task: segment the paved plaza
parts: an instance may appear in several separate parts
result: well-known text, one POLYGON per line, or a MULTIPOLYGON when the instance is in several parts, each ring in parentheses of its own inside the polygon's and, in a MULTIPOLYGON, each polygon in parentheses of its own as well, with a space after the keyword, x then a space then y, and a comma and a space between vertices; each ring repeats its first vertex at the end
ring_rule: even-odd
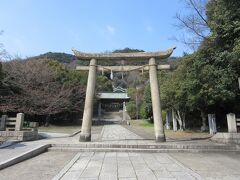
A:
MULTIPOLYGON (((80 152, 73 159, 55 178, 56 179, 66 180, 70 179, 74 180, 89 179, 93 180, 97 179, 104 180, 122 180, 126 179, 131 180, 156 180, 167 179, 172 180, 176 179, 180 180, 203 179, 240 179, 240 154, 228 153, 223 154, 219 153, 145 153, 123 152, 80 152)), ((130 143, 138 142, 142 144, 151 142, 147 141, 144 141, 144 139, 120 125, 105 125, 102 130, 100 143, 106 143, 110 141, 112 143, 130 143)), ((206 141, 201 142, 199 143, 211 143, 206 141)), ((177 144, 183 142, 172 142, 177 144)), ((193 144, 198 142, 192 142, 193 144)))
POLYGON ((214 143, 208 140, 190 141, 180 141, 178 142, 169 140, 165 143, 157 143, 152 140, 147 140, 121 125, 116 124, 93 127, 92 132, 93 137, 92 142, 79 142, 79 135, 71 137, 60 137, 29 142, 24 142, 0 149, 0 163, 6 160, 42 145, 47 144, 51 144, 54 146, 47 152, 4 169, 0 171, 0 179, 13 180, 17 179, 22 180, 30 179, 55 180, 59 179, 64 180, 79 180, 83 179, 90 180, 98 179, 109 180, 122 180, 126 179, 131 180, 140 179, 148 180, 155 179, 180 179, 184 180, 199 179, 231 179, 240 179, 240 154, 236 152, 230 152, 231 148, 225 152, 183 153, 152 153, 133 150, 127 151, 123 150, 122 152, 109 148, 104 152, 104 148, 113 145, 119 149, 124 148, 124 146, 138 146, 152 148, 159 148, 165 146, 179 146, 187 145, 195 147, 211 147, 227 148, 224 144, 214 143), (90 147, 98 147, 102 148, 101 151, 82 152, 83 147, 87 151, 91 151, 90 147))
POLYGON ((0 180, 29 180, 27 179, 36 180, 50 180, 54 178, 54 176, 65 170, 65 174, 59 179, 84 179, 88 180, 95 179, 100 179, 104 177, 104 179, 124 179, 167 179, 171 180, 178 179, 196 179, 219 180, 240 180, 240 154, 228 153, 166 153, 136 153, 96 152, 98 153, 90 152, 77 153, 73 152, 53 152, 55 151, 45 153, 7 168, 0 171, 0 180), (135 177, 133 178, 126 178, 126 176, 135 177))
POLYGON ((47 152, 40 155, 27 160, 9 167, 4 169, 0 170, 0 179, 3 180, 50 180, 76 155, 76 153, 72 152, 47 152))

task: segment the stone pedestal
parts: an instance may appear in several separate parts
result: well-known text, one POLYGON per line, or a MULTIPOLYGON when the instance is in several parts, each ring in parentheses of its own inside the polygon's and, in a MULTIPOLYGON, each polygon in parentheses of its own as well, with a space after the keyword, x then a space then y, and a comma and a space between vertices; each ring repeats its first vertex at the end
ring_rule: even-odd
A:
POLYGON ((163 124, 161 112, 160 96, 159 89, 158 81, 157 76, 157 66, 154 58, 151 58, 149 61, 149 73, 151 92, 152 106, 153 112, 154 126, 156 141, 159 142, 164 142, 166 141, 165 137, 163 124))
POLYGON ((237 129, 236 118, 235 114, 231 113, 229 114, 227 114, 227 118, 228 130, 229 133, 237 133, 237 129))
POLYGON ((85 102, 84 111, 82 125, 81 133, 80 134, 80 141, 91 141, 91 130, 92 120, 93 108, 93 104, 95 93, 96 78, 97 62, 94 58, 90 62, 89 72, 88 76, 88 80, 87 85, 85 102))

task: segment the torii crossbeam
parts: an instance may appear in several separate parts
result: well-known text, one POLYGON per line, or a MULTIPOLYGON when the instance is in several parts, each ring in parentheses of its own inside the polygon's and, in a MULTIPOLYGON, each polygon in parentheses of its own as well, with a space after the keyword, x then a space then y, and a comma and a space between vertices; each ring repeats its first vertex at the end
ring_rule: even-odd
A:
MULTIPOLYGON (((149 66, 148 65, 142 66, 99 66, 98 64, 97 69, 99 71, 105 71, 122 72, 127 72, 131 71, 140 70, 138 71, 145 70, 143 71, 149 70, 149 66)), ((157 70, 168 70, 170 69, 170 65, 157 65, 157 70)), ((87 71, 89 70, 89 66, 78 66, 77 65, 76 70, 87 71)))
POLYGON ((120 53, 84 53, 73 49, 73 51, 76 57, 80 60, 90 60, 89 66, 77 66, 77 70, 89 71, 88 78, 86 93, 85 103, 83 117, 82 125, 82 129, 80 135, 80 141, 91 141, 91 134, 92 118, 94 97, 95 93, 96 79, 96 74, 97 70, 103 71, 105 70, 118 71, 116 72, 124 71, 122 72, 137 70, 149 70, 149 74, 150 82, 152 103, 154 124, 155 136, 157 142, 164 142, 166 141, 163 124, 161 112, 160 95, 159 90, 159 86, 157 76, 157 70, 170 69, 170 65, 157 65, 156 60, 168 58, 173 52, 175 47, 169 49, 165 51, 149 52, 120 53), (123 60, 127 61, 148 60, 148 64, 143 66, 97 66, 97 60, 123 60))

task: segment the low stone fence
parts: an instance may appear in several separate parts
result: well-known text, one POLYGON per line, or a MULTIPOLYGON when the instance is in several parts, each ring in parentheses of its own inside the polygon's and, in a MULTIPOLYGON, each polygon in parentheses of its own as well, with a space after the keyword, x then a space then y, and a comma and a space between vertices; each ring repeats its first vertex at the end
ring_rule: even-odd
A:
POLYGON ((24 118, 24 114, 22 113, 18 113, 16 117, 9 117, 6 115, 2 115, 2 117, 0 119, 0 141, 13 140, 26 141, 38 139, 38 132, 37 128, 23 128, 24 118))
POLYGON ((0 131, 21 131, 23 126, 24 118, 24 114, 22 113, 18 113, 16 117, 9 117, 6 115, 2 115, 1 120, 0 127, 0 131))
POLYGON ((240 128, 240 119, 236 118, 236 115, 233 113, 229 113, 231 114, 227 114, 227 120, 228 128, 228 132, 224 133, 218 133, 211 138, 212 141, 223 143, 229 143, 240 144, 240 134, 238 129, 240 128))

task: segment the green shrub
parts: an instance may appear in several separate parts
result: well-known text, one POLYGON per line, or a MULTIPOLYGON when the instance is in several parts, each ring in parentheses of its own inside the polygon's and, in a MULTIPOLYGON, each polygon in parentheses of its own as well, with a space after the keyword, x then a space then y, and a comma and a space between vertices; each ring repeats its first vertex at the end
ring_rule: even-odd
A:
POLYGON ((131 101, 127 104, 127 111, 129 115, 131 118, 132 119, 136 119, 136 106, 135 102, 131 101))

